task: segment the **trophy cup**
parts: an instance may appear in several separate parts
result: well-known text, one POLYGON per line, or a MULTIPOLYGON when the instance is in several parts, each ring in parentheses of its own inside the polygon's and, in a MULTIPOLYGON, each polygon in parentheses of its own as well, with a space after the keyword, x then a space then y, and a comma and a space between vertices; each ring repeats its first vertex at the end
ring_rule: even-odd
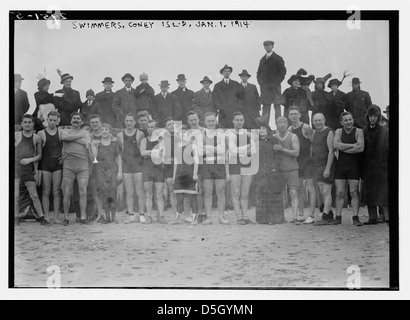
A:
POLYGON ((97 140, 92 140, 91 147, 92 154, 94 155, 94 159, 93 163, 100 163, 97 161, 98 147, 99 141, 97 140))

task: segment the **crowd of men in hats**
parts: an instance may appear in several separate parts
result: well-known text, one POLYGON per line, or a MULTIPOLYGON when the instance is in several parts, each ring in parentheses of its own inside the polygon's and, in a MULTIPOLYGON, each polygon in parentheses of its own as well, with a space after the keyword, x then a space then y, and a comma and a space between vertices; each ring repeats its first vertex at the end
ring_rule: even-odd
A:
POLYGON ((36 108, 32 115, 27 114, 29 107, 27 93, 21 89, 22 76, 15 74, 15 166, 15 223, 19 224, 19 198, 22 185, 27 189, 41 225, 49 225, 50 195, 53 195, 54 222, 68 225, 72 202, 77 201, 79 208, 78 223, 90 224, 87 209, 92 198, 92 211, 97 212, 97 221, 104 223, 116 221, 115 214, 119 210, 117 201, 119 190, 125 189, 127 222, 153 223, 152 212, 155 207, 158 223, 211 225, 214 221, 212 212, 213 198, 217 201, 219 224, 230 224, 225 212, 227 195, 232 201, 238 224, 242 225, 255 223, 248 216, 249 193, 256 197, 256 222, 269 224, 284 223, 285 197, 290 198, 294 224, 340 225, 347 189, 350 194, 354 225, 361 226, 358 214, 361 195, 368 208, 369 220, 364 224, 371 225, 389 220, 387 175, 388 163, 388 125, 381 125, 381 109, 373 104, 369 93, 360 89, 360 78, 352 78, 352 91, 346 94, 338 89, 347 75, 340 80, 332 78, 324 90, 331 74, 317 78, 301 68, 286 81, 290 85, 282 93, 282 84, 287 72, 283 58, 273 51, 274 41, 264 41, 265 53, 260 60, 256 76, 261 96, 256 85, 248 82, 251 76, 245 69, 239 74, 240 82, 231 79, 233 68, 226 64, 220 71, 223 79, 210 88, 213 82, 207 75, 200 82, 203 88, 195 93, 186 87, 187 80, 184 74, 177 75, 178 88, 171 93, 169 80, 161 80, 159 94, 149 85, 147 73, 140 74, 140 84, 134 89, 135 78, 128 72, 121 79, 125 86, 114 93, 112 77, 102 79, 103 90, 96 94, 90 88, 83 103, 77 90, 72 89, 73 76, 58 70, 63 88, 49 94, 50 80, 38 80, 38 90, 35 94, 36 108), (165 204, 168 197, 176 218, 168 222, 164 216, 165 204), (273 132, 268 124, 273 103, 277 131, 273 132), (259 154, 257 172, 252 172, 249 161, 255 154, 259 154), (322 214, 320 220, 315 220, 315 211, 318 206, 322 214), (305 201, 309 207, 309 216, 304 216, 305 201), (332 188, 335 205, 335 215, 332 210, 332 188), (64 219, 58 217, 63 203, 64 219), (176 126, 174 121, 181 121, 183 126, 176 126), (36 190, 41 186, 41 200, 36 190), (257 135, 249 129, 260 129, 257 135), (314 82, 314 91, 309 90, 314 82))

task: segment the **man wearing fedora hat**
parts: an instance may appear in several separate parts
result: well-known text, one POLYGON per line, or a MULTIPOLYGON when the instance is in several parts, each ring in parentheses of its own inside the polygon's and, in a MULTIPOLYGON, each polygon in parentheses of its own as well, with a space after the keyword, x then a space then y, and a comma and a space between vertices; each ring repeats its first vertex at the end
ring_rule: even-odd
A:
POLYGON ((102 81, 104 90, 96 94, 95 99, 99 106, 96 108, 96 112, 101 118, 102 123, 108 123, 113 127, 117 127, 117 122, 115 113, 113 109, 114 93, 112 89, 114 82, 111 77, 105 77, 102 81))
POLYGON ((218 120, 221 125, 225 128, 233 128, 233 124, 231 120, 233 119, 233 114, 236 112, 242 112, 243 107, 242 103, 243 103, 244 88, 236 81, 230 79, 230 76, 233 70, 233 68, 227 65, 226 65, 220 70, 220 74, 223 75, 223 79, 214 86, 214 100, 216 109, 218 113, 218 120))
POLYGON ((61 84, 63 84, 63 89, 57 90, 54 96, 54 103, 60 114, 60 126, 67 126, 71 125, 71 114, 78 111, 82 106, 82 104, 79 91, 73 90, 71 84, 74 77, 67 73, 63 74, 58 69, 61 79, 61 84))
POLYGON ((356 77, 352 79, 352 91, 346 94, 345 97, 346 106, 345 109, 350 112, 353 116, 355 121, 355 126, 359 128, 364 128, 366 125, 366 113, 368 108, 372 105, 372 101, 370 96, 368 92, 361 90, 360 85, 360 79, 356 77))
POLYGON ((241 85, 244 89, 243 103, 244 125, 244 129, 255 129, 259 127, 258 121, 257 119, 261 116, 259 115, 260 105, 260 99, 259 94, 257 88, 254 84, 249 83, 248 80, 251 76, 245 69, 238 75, 241 79, 241 85))
POLYGON ((137 114, 136 105, 135 89, 131 86, 135 79, 130 73, 127 73, 121 78, 125 86, 121 89, 115 92, 113 103, 112 107, 116 115, 117 121, 117 127, 124 128, 125 126, 124 120, 126 114, 130 113, 137 114))
POLYGON ((345 107, 345 93, 338 89, 342 82, 337 79, 333 79, 329 81, 328 86, 332 91, 326 94, 327 102, 323 114, 326 120, 326 125, 335 131, 337 129, 341 127, 340 120, 339 121, 340 114, 344 111, 345 107))
POLYGON ((186 79, 184 74, 179 74, 176 80, 178 84, 178 88, 174 91, 171 93, 178 97, 178 101, 181 107, 181 116, 183 124, 187 125, 187 116, 188 112, 192 110, 193 98, 194 93, 193 91, 186 88, 186 79))
POLYGON ((161 92, 154 96, 154 106, 152 116, 153 119, 157 120, 160 125, 163 125, 163 121, 167 118, 170 117, 176 121, 181 119, 181 107, 178 101, 178 97, 173 94, 168 92, 170 85, 167 80, 163 80, 160 84, 160 88, 161 92))
POLYGON ((136 107, 138 112, 144 111, 148 111, 149 115, 150 114, 152 113, 153 103, 153 99, 155 95, 155 91, 154 90, 148 83, 148 76, 146 73, 142 73, 139 77, 141 84, 137 86, 135 91, 136 103, 136 107))
POLYGON ((199 123, 203 128, 205 125, 205 113, 210 112, 216 113, 214 102, 213 93, 210 88, 210 86, 213 82, 206 76, 200 81, 203 87, 204 88, 194 93, 193 98, 193 102, 192 107, 195 112, 199 115, 199 123))
POLYGON ((285 79, 286 69, 283 58, 273 51, 274 42, 270 40, 262 42, 266 53, 260 60, 257 72, 257 80, 260 86, 261 94, 261 101, 263 105, 262 116, 262 122, 269 122, 270 116, 271 105, 274 104, 275 114, 275 120, 281 116, 281 105, 283 102, 281 91, 281 82, 285 79))
POLYGON ((87 100, 82 104, 81 111, 79 111, 83 114, 84 118, 84 123, 89 124, 90 122, 90 116, 97 113, 98 114, 97 110, 100 109, 99 103, 96 101, 94 92, 92 89, 88 89, 90 90, 87 90, 86 95, 87 100))
POLYGON ((28 110, 30 106, 27 94, 27 92, 21 89, 22 80, 24 80, 20 74, 15 74, 14 77, 14 90, 15 94, 14 98, 15 110, 15 124, 21 125, 20 124, 22 120, 22 117, 28 110))

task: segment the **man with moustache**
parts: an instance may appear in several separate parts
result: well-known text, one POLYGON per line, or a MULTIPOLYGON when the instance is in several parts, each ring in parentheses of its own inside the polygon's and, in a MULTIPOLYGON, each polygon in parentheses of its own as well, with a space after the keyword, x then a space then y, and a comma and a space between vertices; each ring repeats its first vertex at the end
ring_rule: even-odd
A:
POLYGON ((60 70, 57 70, 61 78, 61 84, 63 84, 63 89, 57 90, 54 96, 54 103, 60 114, 60 126, 69 126, 71 123, 71 114, 78 111, 82 107, 82 103, 79 92, 72 89, 72 84, 73 76, 69 75, 68 73, 62 74, 60 70))
POLYGON ((99 105, 95 112, 101 117, 102 123, 109 123, 112 127, 116 127, 117 124, 116 117, 113 107, 114 95, 115 95, 112 89, 114 82, 111 77, 105 77, 102 81, 104 90, 96 94, 95 100, 99 105))
POLYGON ((125 86, 121 89, 115 92, 112 107, 116 115, 117 123, 116 127, 121 128, 125 128, 125 115, 130 113, 137 114, 136 105, 135 89, 131 87, 135 79, 130 73, 127 73, 121 78, 125 86))

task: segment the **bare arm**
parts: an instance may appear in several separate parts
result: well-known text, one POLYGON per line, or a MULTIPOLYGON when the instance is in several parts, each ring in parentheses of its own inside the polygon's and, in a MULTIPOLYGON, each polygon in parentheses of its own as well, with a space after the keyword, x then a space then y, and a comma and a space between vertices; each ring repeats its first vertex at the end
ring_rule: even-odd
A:
POLYGON ((328 154, 328 158, 326 166, 326 170, 330 172, 330 169, 334 160, 334 152, 333 145, 334 135, 333 131, 330 131, 327 138, 328 154))
POLYGON ((147 138, 143 138, 141 141, 140 149, 141 153, 142 156, 145 157, 150 157, 151 155, 151 150, 147 150, 146 147, 147 142, 147 138))
POLYGON ((121 176, 122 178, 122 160, 121 153, 120 153, 117 158, 118 164, 118 176, 121 176))
POLYGON ((117 140, 120 146, 121 151, 123 151, 124 146, 123 133, 124 132, 119 132, 117 135, 117 140))
POLYGON ((334 135, 333 148, 337 150, 345 151, 354 147, 354 144, 350 144, 342 143, 341 140, 342 129, 337 129, 334 135))
POLYGON ((138 129, 137 130, 136 139, 138 147, 140 147, 141 140, 145 137, 144 133, 138 129))
POLYGON ((83 131, 81 131, 78 133, 73 133, 66 131, 68 130, 63 130, 61 136, 61 140, 64 141, 72 141, 79 140, 85 137, 83 131))
POLYGON ((299 156, 300 146, 299 140, 297 136, 295 134, 294 137, 292 139, 292 150, 284 148, 281 146, 277 149, 280 151, 292 157, 298 158, 297 157, 299 156))
POLYGON ((310 140, 311 143, 313 140, 313 130, 309 125, 305 124, 304 126, 303 124, 303 132, 304 136, 310 140))
POLYGON ((356 141, 357 141, 354 145, 353 143, 353 147, 349 149, 344 151, 345 153, 354 154, 363 152, 364 148, 364 134, 362 129, 357 128, 356 131, 356 141))

